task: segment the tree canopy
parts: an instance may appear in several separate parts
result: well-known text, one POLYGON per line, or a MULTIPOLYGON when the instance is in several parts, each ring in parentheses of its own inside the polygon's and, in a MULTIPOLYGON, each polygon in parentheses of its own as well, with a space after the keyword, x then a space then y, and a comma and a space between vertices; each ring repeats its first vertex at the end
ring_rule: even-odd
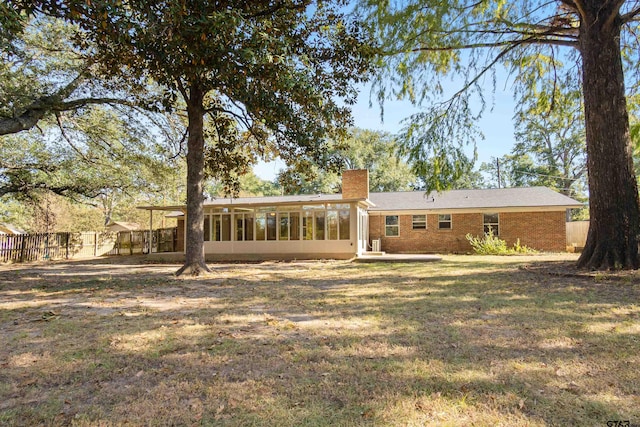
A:
POLYGON ((263 155, 276 151, 286 162, 305 154, 315 158, 320 155, 325 134, 345 127, 350 121, 348 105, 354 102, 356 92, 352 84, 365 78, 369 67, 368 53, 369 47, 359 25, 348 19, 342 11, 345 2, 286 1, 275 3, 268 1, 234 1, 221 3, 198 0, 178 0, 159 3, 142 1, 97 0, 91 1, 29 1, 31 11, 63 18, 78 25, 83 31, 80 43, 89 42, 96 52, 96 62, 104 76, 118 75, 124 69, 129 77, 140 80, 151 78, 164 88, 165 105, 176 105, 180 99, 187 111, 187 207, 186 262, 181 272, 206 270, 203 251, 203 185, 205 173, 205 136, 211 155, 217 156, 216 169, 209 167, 209 175, 223 177, 246 166, 251 157, 242 155, 248 151, 263 155))
POLYGON ((587 268, 639 268, 638 235, 640 223, 640 203, 632 164, 626 96, 638 85, 638 41, 634 32, 640 9, 638 2, 617 0, 563 0, 546 2, 530 1, 425 1, 409 0, 392 4, 378 0, 360 0, 360 11, 375 28, 383 46, 382 67, 376 81, 381 101, 387 96, 404 97, 425 106, 425 112, 414 115, 406 132, 405 145, 421 168, 431 187, 442 188, 469 169, 471 163, 463 150, 465 143, 473 142, 479 136, 474 124, 487 105, 484 87, 496 83, 496 66, 503 66, 514 76, 515 94, 520 102, 535 94, 538 85, 555 85, 559 82, 580 82, 585 110, 585 129, 590 201, 591 224, 586 246, 577 265, 587 268), (461 79, 460 91, 446 93, 442 77, 452 75, 461 79))
POLYGON ((418 181, 405 160, 398 155, 398 143, 389 133, 353 128, 347 138, 339 140, 329 140, 327 149, 323 161, 320 165, 316 164, 310 159, 302 158, 292 165, 278 174, 277 181, 286 193, 322 193, 329 194, 341 191, 341 171, 348 169, 369 169, 370 190, 375 192, 390 191, 406 191, 414 189, 418 185, 418 181))

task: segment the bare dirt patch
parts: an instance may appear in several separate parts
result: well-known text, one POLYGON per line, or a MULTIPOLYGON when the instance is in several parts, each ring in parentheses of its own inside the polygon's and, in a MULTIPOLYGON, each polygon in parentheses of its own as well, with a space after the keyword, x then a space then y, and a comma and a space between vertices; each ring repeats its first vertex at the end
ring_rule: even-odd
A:
POLYGON ((604 425, 611 420, 627 420, 640 425, 640 376, 637 369, 640 358, 640 283, 632 276, 554 274, 570 268, 566 257, 500 257, 452 256, 439 263, 412 264, 352 264, 345 262, 317 262, 242 264, 213 264, 213 274, 197 278, 175 278, 176 265, 144 264, 141 257, 33 265, 0 266, 0 425, 423 425, 604 425))

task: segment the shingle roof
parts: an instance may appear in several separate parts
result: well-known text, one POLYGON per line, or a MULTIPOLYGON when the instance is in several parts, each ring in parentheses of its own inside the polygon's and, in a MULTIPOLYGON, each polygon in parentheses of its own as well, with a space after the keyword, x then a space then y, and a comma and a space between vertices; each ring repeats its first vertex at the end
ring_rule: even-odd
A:
POLYGON ((0 234, 25 234, 27 233, 23 230, 11 224, 5 223, 0 223, 0 234))
MULTIPOLYGON (((554 191, 545 187, 491 189, 469 190, 453 190, 441 193, 432 192, 427 196, 422 191, 402 192, 371 193, 368 200, 376 206, 369 206, 370 211, 432 210, 453 210, 507 208, 543 208, 556 207, 560 209, 583 207, 582 203, 554 191)), ((204 206, 251 206, 335 202, 348 201, 343 199, 341 194, 313 194, 305 195, 271 196, 259 197, 221 198, 205 201, 204 206)), ((175 206, 141 206, 140 209, 178 210, 185 209, 184 204, 175 206)))
POLYGON ((328 202, 337 201, 342 201, 342 194, 308 194, 306 195, 271 196, 259 197, 241 197, 232 199, 230 198, 217 198, 213 200, 208 200, 204 202, 204 206, 217 206, 222 205, 226 206, 231 205, 252 205, 271 204, 294 203, 328 202))
POLYGON ((424 192, 417 191, 409 192, 397 192, 371 193, 369 199, 376 205, 370 208, 371 211, 426 210, 482 209, 500 208, 541 207, 576 208, 584 206, 580 202, 545 187, 531 187, 525 188, 486 189, 472 190, 453 190, 441 193, 433 192, 428 195, 424 192))

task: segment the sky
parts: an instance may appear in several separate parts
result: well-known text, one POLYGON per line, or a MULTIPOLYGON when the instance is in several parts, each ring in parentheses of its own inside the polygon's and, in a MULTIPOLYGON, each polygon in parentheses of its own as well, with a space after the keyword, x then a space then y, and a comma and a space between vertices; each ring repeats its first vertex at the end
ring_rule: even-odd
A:
MULTIPOLYGON (((488 106, 478 126, 486 138, 477 141, 478 159, 476 165, 490 161, 491 157, 499 157, 510 152, 514 144, 514 137, 513 118, 515 105, 512 89, 509 81, 497 82, 495 94, 487 93, 488 106)), ((384 131, 394 134, 399 132, 403 126, 402 121, 420 110, 407 101, 386 101, 384 105, 384 121, 381 121, 380 108, 374 98, 372 107, 369 106, 370 92, 370 86, 362 86, 357 104, 353 106, 352 112, 354 119, 354 126, 359 128, 384 131)), ((279 170, 284 168, 284 164, 278 161, 267 163, 261 163, 254 167, 255 173, 262 179, 273 180, 279 170)), ((453 81, 451 90, 457 90, 453 81)), ((471 147, 468 154, 472 153, 471 147)))

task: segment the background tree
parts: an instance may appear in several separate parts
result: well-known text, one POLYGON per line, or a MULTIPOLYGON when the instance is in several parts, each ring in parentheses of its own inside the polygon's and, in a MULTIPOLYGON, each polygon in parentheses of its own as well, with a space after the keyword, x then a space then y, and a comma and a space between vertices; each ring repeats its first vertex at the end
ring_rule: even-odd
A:
MULTIPOLYGON (((237 197, 257 197, 281 195, 282 191, 277 184, 271 181, 260 178, 251 170, 245 174, 237 177, 238 186, 237 197)), ((224 182, 219 180, 209 180, 205 186, 205 192, 208 198, 227 197, 230 195, 229 189, 225 187, 224 182)))
POLYGON ((418 166, 436 182, 427 180, 431 187, 439 184, 437 176, 448 178, 464 173, 468 165, 461 154, 461 146, 472 139, 473 121, 483 110, 474 111, 471 107, 475 100, 484 106, 483 85, 496 81, 495 66, 503 63, 516 78, 516 83, 525 85, 542 81, 581 81, 585 113, 585 126, 591 221, 586 245, 578 262, 579 267, 595 269, 620 268, 639 268, 638 235, 640 223, 639 199, 632 163, 622 50, 627 64, 627 80, 637 82, 637 42, 633 30, 640 8, 636 1, 608 0, 564 0, 542 3, 535 1, 500 2, 482 1, 407 1, 391 6, 387 1, 361 0, 362 9, 377 29, 379 37, 384 42, 385 66, 377 80, 381 100, 390 93, 419 102, 433 102, 426 112, 414 116, 405 143, 418 165, 434 162, 429 168, 418 166), (433 76, 457 73, 463 80, 462 88, 443 102, 434 102, 433 95, 443 95, 442 80, 433 76))
POLYGON ((24 224, 23 228, 33 232, 99 230, 112 219, 138 220, 143 213, 134 209, 135 204, 149 204, 163 187, 161 183, 176 173, 175 160, 169 159, 168 153, 178 152, 176 128, 171 117, 139 108, 152 106, 157 96, 147 91, 143 102, 135 101, 142 85, 128 84, 122 80, 98 78, 90 47, 73 44, 80 36, 78 27, 48 16, 28 17, 19 13, 7 14, 9 5, 3 5, 3 21, 13 20, 11 31, 0 34, 0 120, 0 205, 7 221, 24 224), (123 203, 134 204, 133 210, 124 209, 123 203))
POLYGON ((516 113, 515 120, 516 129, 515 134, 516 143, 511 154, 517 158, 531 156, 533 163, 533 169, 519 168, 518 173, 522 175, 529 174, 533 185, 542 185, 553 188, 570 197, 584 198, 582 182, 587 174, 584 117, 580 89, 575 81, 556 81, 554 86, 549 87, 548 82, 528 87, 533 90, 523 101, 516 113))
POLYGON ((416 187, 418 183, 416 176, 412 173, 409 166, 398 154, 399 147, 394 137, 388 133, 354 128, 346 139, 339 141, 332 140, 328 142, 328 149, 321 165, 314 164, 310 159, 301 159, 294 165, 280 172, 276 178, 280 186, 288 193, 301 193, 305 194, 322 193, 329 194, 341 191, 341 171, 349 169, 369 169, 370 190, 374 192, 393 191, 409 191, 416 187))
POLYGON ((12 6, 3 4, 5 21, 11 21, 11 31, 0 32, 0 128, 0 136, 16 133, 34 128, 44 119, 51 121, 65 113, 71 114, 95 105, 107 105, 132 107, 137 106, 156 110, 160 109, 159 98, 147 91, 147 85, 131 79, 111 78, 107 79, 96 74, 97 69, 91 48, 85 44, 78 46, 78 28, 60 19, 45 16, 27 17, 17 12, 10 14, 6 12, 12 6), (141 100, 135 96, 144 88, 146 97, 141 100))

